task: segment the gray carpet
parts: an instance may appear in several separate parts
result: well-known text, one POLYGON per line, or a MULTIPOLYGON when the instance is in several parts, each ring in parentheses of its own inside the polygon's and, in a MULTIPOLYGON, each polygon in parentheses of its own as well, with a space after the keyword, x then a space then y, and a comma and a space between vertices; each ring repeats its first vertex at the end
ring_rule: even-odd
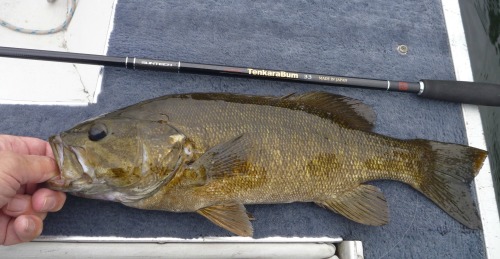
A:
MULTIPOLYGON (((134 1, 120 0, 117 5, 114 31, 111 36, 108 55, 148 57, 192 62, 268 68, 383 79, 417 81, 421 79, 455 79, 440 0, 406 1, 402 0, 344 1, 281 0, 271 1, 134 1), (409 46, 408 55, 401 55, 395 50, 400 43, 409 46)), ((195 92, 225 92, 278 95, 315 90, 341 94, 360 99, 373 106, 378 115, 375 131, 398 138, 422 138, 464 144, 466 140, 460 105, 421 99, 411 94, 257 80, 106 68, 103 81, 103 90, 97 103, 88 107, 32 106, 0 105, 0 132, 45 138, 88 118, 146 99, 172 93, 195 92)), ((271 236, 340 236, 347 240, 361 240, 364 244, 366 258, 485 258, 481 231, 468 229, 458 223, 418 192, 399 182, 376 181, 388 200, 391 218, 390 224, 380 227, 363 226, 312 204, 261 205, 247 207, 257 220, 253 222, 256 238, 271 236)), ((48 216, 43 235, 54 235, 196 238, 202 236, 229 236, 231 235, 195 213, 180 214, 132 209, 115 203, 70 197, 63 211, 48 216)))

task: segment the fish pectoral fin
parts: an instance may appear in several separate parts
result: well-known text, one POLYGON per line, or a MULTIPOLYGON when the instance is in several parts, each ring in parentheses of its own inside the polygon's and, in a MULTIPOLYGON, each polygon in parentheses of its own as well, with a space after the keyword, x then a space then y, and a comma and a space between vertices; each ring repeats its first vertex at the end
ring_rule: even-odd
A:
POLYGON ((253 228, 245 208, 243 204, 239 203, 232 203, 228 204, 214 205, 197 210, 197 213, 205 217, 215 224, 235 234, 240 236, 249 237, 253 236, 253 228))
POLYGON ((352 220, 359 223, 369 225, 378 226, 387 224, 389 220, 388 207, 384 196, 379 188, 371 185, 360 185, 353 190, 344 193, 338 196, 334 199, 324 201, 316 202, 320 206, 327 208, 352 220))
POLYGON ((246 174, 249 168, 248 161, 249 163, 250 154, 253 150, 250 139, 246 136, 249 134, 243 134, 228 141, 215 146, 206 151, 205 153, 190 166, 190 169, 197 171, 203 171, 207 179, 215 178, 219 178, 237 175, 246 174))

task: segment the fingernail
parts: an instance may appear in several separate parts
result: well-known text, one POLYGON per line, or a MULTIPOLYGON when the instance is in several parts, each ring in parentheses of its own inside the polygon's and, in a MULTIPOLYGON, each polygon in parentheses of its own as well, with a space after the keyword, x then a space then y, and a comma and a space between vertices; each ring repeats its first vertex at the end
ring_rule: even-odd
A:
POLYGON ((56 200, 52 197, 46 197, 44 200, 43 205, 41 209, 42 212, 47 212, 55 207, 56 200))
POLYGON ((35 222, 30 218, 25 218, 23 219, 24 231, 27 233, 33 233, 35 230, 35 222))
POLYGON ((28 206, 28 202, 24 199, 15 197, 8 203, 7 210, 11 212, 17 213, 26 211, 28 206))

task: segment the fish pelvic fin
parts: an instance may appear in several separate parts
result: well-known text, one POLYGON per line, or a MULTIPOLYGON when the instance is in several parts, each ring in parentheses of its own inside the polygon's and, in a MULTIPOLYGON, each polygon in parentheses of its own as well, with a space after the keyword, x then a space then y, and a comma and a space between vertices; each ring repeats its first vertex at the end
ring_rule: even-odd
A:
POLYGON ((344 216, 356 222, 367 225, 377 226, 386 225, 389 221, 389 216, 387 203, 383 194, 379 188, 372 185, 363 184, 350 191, 345 192, 332 199, 324 201, 318 201, 316 202, 319 206, 324 207, 344 216))
POLYGON ((478 173, 487 155, 486 151, 471 147, 461 145, 436 142, 424 140, 413 140, 420 142, 427 142, 429 151, 427 149, 428 159, 424 162, 426 165, 422 173, 421 180, 416 180, 417 184, 413 186, 434 202, 452 217, 464 225, 472 229, 481 229, 481 221, 476 208, 470 186, 471 182, 478 173))
POLYGON ((253 228, 250 219, 246 210, 243 204, 239 203, 229 203, 227 204, 215 205, 207 207, 197 210, 197 213, 205 217, 213 223, 237 235, 245 237, 253 237, 253 228))

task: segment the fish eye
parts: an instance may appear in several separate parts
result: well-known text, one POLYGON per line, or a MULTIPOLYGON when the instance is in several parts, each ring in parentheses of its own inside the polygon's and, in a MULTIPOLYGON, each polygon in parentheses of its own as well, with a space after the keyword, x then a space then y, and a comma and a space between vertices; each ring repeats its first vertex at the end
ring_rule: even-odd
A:
POLYGON ((98 123, 91 126, 88 132, 88 136, 91 141, 98 141, 106 137, 107 135, 107 129, 105 125, 101 123, 98 123))

